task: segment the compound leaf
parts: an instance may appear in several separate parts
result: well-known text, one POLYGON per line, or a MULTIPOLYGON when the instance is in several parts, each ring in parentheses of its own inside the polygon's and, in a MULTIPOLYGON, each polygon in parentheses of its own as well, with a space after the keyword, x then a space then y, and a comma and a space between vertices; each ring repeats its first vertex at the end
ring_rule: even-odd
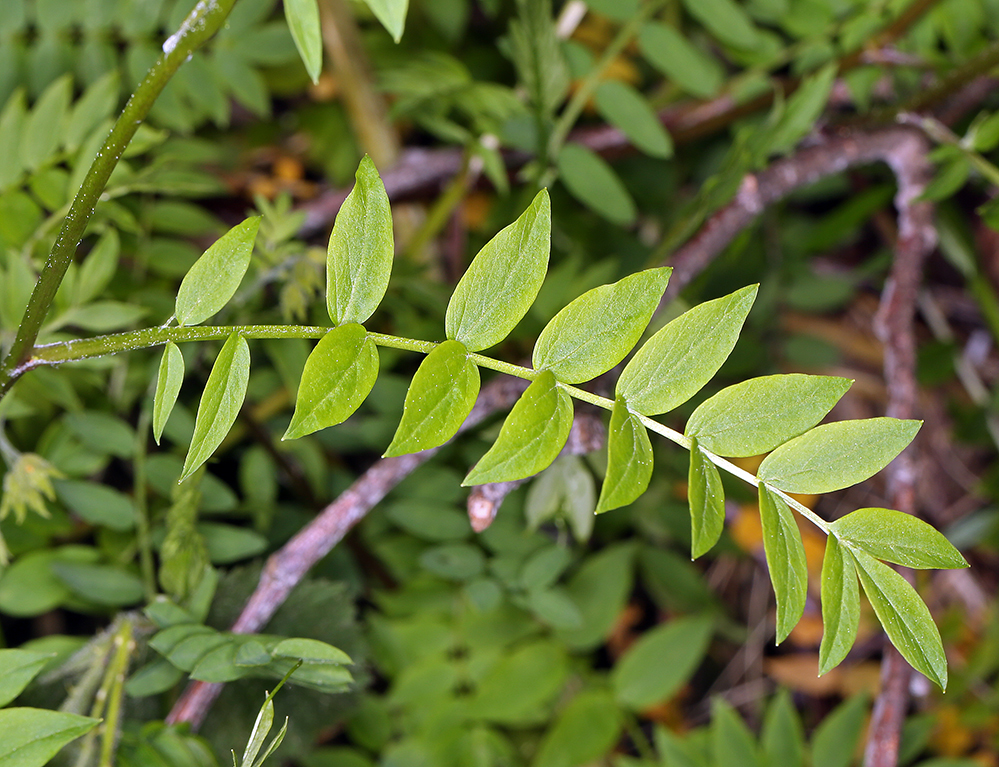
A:
POLYGON ((313 84, 318 81, 322 66, 322 41, 320 27, 319 9, 317 0, 288 0, 283 4, 287 22, 297 49, 313 84))
POLYGON ((464 486, 521 479, 538 473, 552 463, 566 442, 572 424, 573 410, 570 396, 561 389, 550 371, 542 371, 517 402, 502 426, 499 436, 494 444, 472 469, 463 481, 464 486))
POLYGON ((248 267, 261 218, 257 216, 247 219, 231 229, 206 250, 204 254, 194 263, 182 281, 176 297, 175 316, 181 326, 199 324, 221 310, 236 291, 248 267))
POLYGON ((479 391, 480 381, 478 367, 468 359, 468 350, 458 341, 446 340, 429 353, 418 368, 407 393, 401 422, 385 455, 393 456, 416 452, 443 444, 455 434, 473 407, 479 391))
POLYGON ((777 639, 778 644, 788 636, 803 614, 807 593, 807 570, 804 547, 798 526, 790 509, 784 499, 760 483, 759 488, 759 503, 766 559, 777 603, 776 617, 777 639))
POLYGON ((52 710, 19 707, 0 710, 0 763, 7 767, 42 767, 65 745, 97 726, 101 720, 52 710))
POLYGON ((165 346, 159 369, 154 397, 152 426, 155 443, 159 444, 164 427, 173 409, 180 391, 184 376, 185 369, 183 356, 178 346, 170 340, 165 346))
POLYGON ((382 181, 372 161, 366 154, 358 166, 355 185, 338 212, 328 244, 327 267, 327 303, 329 315, 334 324, 362 323, 370 317, 381 301, 387 288, 391 272, 394 247, 393 228, 389 201, 382 181))
POLYGON ((786 492, 817 494, 830 492, 848 487, 871 477, 887 465, 911 442, 921 425, 920 421, 883 417, 869 419, 841 421, 819 426, 780 446, 763 461, 757 473, 759 479, 786 492))
POLYGON ((232 333, 224 344, 213 366, 200 401, 192 440, 179 481, 185 480, 209 458, 228 433, 237 416, 244 399, 249 376, 250 358, 248 344, 242 336, 232 333))
POLYGON ((850 379, 828 376, 790 374, 758 377, 725 388, 701 404, 687 422, 685 434, 692 437, 696 436, 703 447, 718 455, 733 457, 744 457, 766 453, 815 426, 835 405, 852 383, 850 379))
POLYGON ((322 337, 307 359, 298 392, 294 414, 283 439, 295 439, 344 421, 357 409, 370 392, 377 378, 379 366, 377 348, 362 326, 356 323, 347 323, 331 330, 322 337))
POLYGON ((737 341, 742 326, 756 296, 758 286, 752 284, 725 297, 700 304, 667 324, 642 346, 625 368, 617 384, 617 396, 625 399, 631 409, 647 416, 668 412, 689 399, 711 379, 728 356, 737 341))
POLYGON ((878 559, 907 567, 921 569, 944 569, 969 567, 968 563, 952 544, 938 531, 930 525, 914 516, 895 510, 880 508, 863 508, 846 515, 831 524, 830 528, 838 537, 878 559))
POLYGON ((531 306, 540 288, 547 270, 550 246, 551 219, 550 202, 547 190, 541 190, 523 214, 512 224, 503 229, 480 250, 457 285, 446 310, 445 325, 447 338, 458 341, 474 352, 493 346, 509 334, 531 306))
POLYGON ((609 370, 623 359, 640 338, 665 291, 672 269, 667 267, 643 271, 629 276, 616 283, 595 288, 578 297, 559 312, 548 324, 539 336, 533 352, 534 369, 550 369, 559 381, 571 384, 587 381, 609 370))
POLYGON ((835 667, 844 659, 855 641, 859 624, 860 605, 856 569, 853 560, 834 535, 830 534, 827 539, 821 574, 821 605, 824 630, 819 652, 819 675, 823 674, 835 667))
POLYGON ((645 492, 651 479, 653 467, 653 451, 646 429, 637 416, 629 411, 625 402, 619 398, 613 405, 608 434, 608 464, 596 511, 600 513, 630 504, 645 492))
POLYGON ((718 470, 701 450, 695 437, 691 442, 688 487, 688 495, 691 517, 692 547, 692 560, 697 558, 712 548, 719 538, 723 529, 725 516, 723 488, 718 470))

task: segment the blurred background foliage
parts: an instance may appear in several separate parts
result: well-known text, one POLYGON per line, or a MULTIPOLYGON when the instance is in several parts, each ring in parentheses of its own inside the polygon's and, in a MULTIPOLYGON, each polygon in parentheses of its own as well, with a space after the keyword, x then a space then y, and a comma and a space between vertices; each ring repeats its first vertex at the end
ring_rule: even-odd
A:
MULTIPOLYGON (((758 169, 819 137, 886 123, 915 110, 934 123, 938 249, 928 264, 917 326, 921 418, 921 512, 972 561, 971 572, 931 574, 918 584, 941 625, 953 676, 946 696, 917 679, 898 763, 941 767, 999 765, 999 618, 994 597, 999 561, 999 356, 999 212, 997 189, 999 5, 995 0, 746 0, 411 0, 398 45, 362 2, 320 0, 326 59, 319 81, 310 83, 276 0, 239 0, 224 30, 180 69, 116 171, 42 333, 41 342, 158 324, 169 318, 179 278, 215 237, 250 212, 264 215, 250 274, 216 324, 324 323, 324 239, 361 154, 371 153, 392 194, 398 255, 388 295, 369 329, 438 341, 447 294, 474 253, 544 185, 554 202, 551 271, 537 303, 497 356, 523 359, 548 318, 587 288, 663 262, 758 169)), ((658 442, 653 488, 631 507, 592 517, 604 455, 567 456, 508 497, 486 533, 471 532, 459 480, 499 429, 496 422, 456 440, 397 488, 300 584, 266 629, 269 634, 313 637, 343 648, 355 661, 352 690, 333 695, 288 686, 276 700, 290 731, 275 760, 304 767, 769 765, 843 767, 857 763, 879 678, 880 638, 873 614, 862 614, 861 638, 843 666, 817 679, 820 607, 811 592, 803 621, 780 648, 773 647, 774 617, 757 507, 743 488, 727 487, 729 524, 721 546, 692 564, 683 454, 658 442)), ((103 674, 107 625, 161 590, 182 601, 185 578, 209 564, 221 579, 206 624, 225 631, 255 585, 263 561, 363 472, 389 444, 417 358, 385 348, 374 393, 346 425, 282 443, 308 347, 305 341, 256 341, 246 405, 232 433, 192 494, 174 490, 193 427, 194 399, 211 366, 212 344, 183 345, 189 383, 157 449, 147 437, 158 355, 151 350, 30 372, 0 406, 4 478, 0 527, 13 558, 0 572, 0 624, 3 645, 53 653, 45 674, 21 698, 38 706, 80 705, 86 679, 103 674)), ((0 5, 0 344, 9 345, 61 219, 118 108, 192 4, 192 0, 5 0, 0 5)), ((882 165, 831 175, 769 208, 659 314, 655 327, 690 305, 755 281, 763 284, 743 337, 713 385, 669 418, 678 426, 702 398, 743 377, 796 371, 843 375, 857 380, 833 416, 850 419, 884 414, 883 351, 870 328, 896 239, 892 176, 882 165)), ((161 722, 182 687, 174 676, 126 687, 120 765, 213 764, 245 738, 267 683, 246 679, 228 686, 201 732, 210 744, 161 722)), ((887 505, 878 480, 823 499, 817 511, 829 519, 859 506, 887 505)), ((133 673, 155 658, 148 619, 128 612, 137 623, 133 673)), ((818 588, 822 540, 803 528, 812 584, 818 588)), ((65 764, 86 764, 86 753, 66 751, 65 764)))

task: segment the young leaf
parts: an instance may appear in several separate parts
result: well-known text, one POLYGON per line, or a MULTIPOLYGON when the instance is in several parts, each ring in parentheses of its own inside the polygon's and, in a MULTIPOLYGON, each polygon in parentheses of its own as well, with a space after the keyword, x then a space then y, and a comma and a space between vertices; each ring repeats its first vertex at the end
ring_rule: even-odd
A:
POLYGON ((759 489, 759 501, 765 553, 777 604, 776 624, 778 645, 788 636, 803 614, 807 593, 807 571, 804 547, 797 524, 786 502, 760 482, 759 489))
POLYGON ((101 720, 62 712, 33 708, 19 707, 0 710, 0 763, 7 767, 43 767, 65 745, 97 726, 101 720))
POLYGON ((471 470, 461 485, 465 486, 521 479, 538 473, 552 463, 566 442, 572 424, 573 410, 570 396, 559 387, 551 371, 542 371, 514 406, 504 423, 495 443, 471 470))
POLYGON ((479 391, 480 381, 478 367, 468 359, 468 350, 458 341, 446 340, 429 353, 420 365, 407 392, 402 419, 385 456, 393 456, 417 452, 440 445, 453 437, 473 407, 479 391))
POLYGON ((245 395, 249 375, 250 361, 249 349, 246 340, 240 335, 232 333, 224 344, 216 360, 205 387, 199 406, 192 440, 179 481, 185 480, 210 457, 229 431, 237 416, 245 395))
POLYGON ((370 317, 384 296, 390 278, 394 247, 393 228, 389 202, 383 183, 371 159, 366 154, 357 168, 355 186, 345 200, 337 215, 328 245, 327 266, 327 303, 329 315, 334 324, 362 323, 370 317))
POLYGON ((607 470, 595 513, 600 513, 630 504, 645 492, 651 479, 653 467, 653 452, 646 428, 634 414, 629 411, 625 402, 619 398, 613 405, 608 435, 608 459, 607 470))
POLYGON ((939 532, 930 525, 914 516, 895 510, 880 508, 863 508, 846 515, 831 524, 831 529, 838 537, 878 559, 907 567, 921 569, 944 569, 969 567, 968 563, 952 544, 939 532))
POLYGON ((667 324, 641 347, 625 368, 617 384, 617 396, 625 399, 632 410, 649 416, 668 412, 689 399, 711 379, 728 356, 737 341, 742 326, 756 296, 758 286, 752 284, 725 297, 700 304, 667 324))
POLYGON ((284 4, 285 15, 295 44, 312 82, 317 84, 322 66, 322 43, 319 12, 317 0, 287 0, 284 4))
POLYGON ((247 219, 231 229, 211 246, 192 266, 181 283, 176 299, 175 316, 181 326, 199 324, 221 310, 236 291, 248 267, 261 217, 257 216, 247 219))
POLYGON ((392 37, 396 43, 400 42, 404 29, 409 0, 365 0, 365 2, 392 37))
POLYGON ((844 659, 854 643, 859 625, 860 602, 856 571, 853 560, 834 535, 830 534, 827 541, 821 574, 821 601, 823 625, 823 633, 819 653, 819 672, 820 676, 835 667, 844 659))
POLYGON ((688 487, 688 497, 691 515, 692 549, 692 560, 697 558, 712 548, 721 535, 725 520, 724 493, 717 467, 703 454, 695 437, 691 442, 688 487))
POLYGON ((180 391, 184 376, 185 369, 183 356, 179 348, 174 342, 170 341, 165 346, 159 369, 153 404, 153 418, 152 425, 154 440, 158 446, 165 425, 173 409, 180 391))
POLYGON ((240 763, 241 767, 252 767, 256 762, 256 758, 262 746, 264 740, 271 729, 274 717, 274 708, 272 697, 268 695, 258 713, 240 763))
POLYGON ((338 326, 327 333, 318 343, 307 359, 298 392, 294 414, 283 439, 296 439, 321 429, 341 423, 354 413, 370 392, 377 378, 379 366, 377 348, 362 326, 353 322, 338 326))
POLYGON ((591 150, 577 143, 569 143, 560 151, 556 162, 562 182, 573 196, 597 214, 618 225, 625 226, 632 224, 638 212, 631 195, 607 161, 591 150))
POLYGON ((703 447, 718 455, 732 457, 745 457, 766 453, 815 426, 832 408, 851 385, 851 379, 828 376, 791 374, 759 377, 725 388, 701 404, 686 423, 685 435, 697 438, 703 447))
POLYGON ((576 298, 553 318, 540 334, 533 352, 533 368, 550 369, 558 381, 571 384, 588 381, 609 370, 623 359, 641 337, 665 290, 672 269, 668 267, 643 271, 629 276, 616 283, 595 288, 576 298))
POLYGON ((898 572, 861 550, 853 548, 849 550, 857 565, 857 570, 865 591, 885 631, 892 643, 912 666, 938 685, 943 690, 947 689, 947 662, 940 636, 928 609, 915 590, 898 572))
POLYGON ((509 334, 531 306, 545 277, 549 257, 551 221, 550 202, 547 190, 541 190, 523 214, 512 224, 503 229, 481 249, 457 285, 447 308, 445 322, 447 338, 461 342, 471 351, 479 351, 499 343, 509 334))
POLYGON ((672 140, 646 99, 634 88, 619 80, 606 80, 598 88, 595 94, 597 109, 606 120, 623 132, 632 143, 645 154, 661 158, 667 158, 673 155, 673 145, 672 140))
POLYGON ((851 486, 869 478, 885 467, 911 442, 921 425, 920 421, 882 417, 867 419, 835 422, 817 427, 777 448, 762 462, 757 473, 759 479, 786 492, 817 494, 830 492, 851 486))

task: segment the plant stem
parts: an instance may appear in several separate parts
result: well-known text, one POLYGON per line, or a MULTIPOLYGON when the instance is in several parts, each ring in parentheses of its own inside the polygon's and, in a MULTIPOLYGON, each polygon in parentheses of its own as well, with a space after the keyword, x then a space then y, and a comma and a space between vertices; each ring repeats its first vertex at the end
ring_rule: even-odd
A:
POLYGON ((136 514, 136 541, 139 551, 140 569, 145 597, 148 603, 156 596, 156 584, 149 519, 147 479, 147 443, 151 417, 151 407, 142 407, 136 431, 136 451, 133 459, 134 503, 136 514))
POLYGON ((107 684, 101 687, 101 692, 107 692, 107 706, 104 720, 99 767, 113 767, 118 732, 122 724, 121 712, 125 680, 134 646, 132 621, 128 616, 121 618, 121 624, 115 634, 112 643, 113 656, 107 671, 107 684))
POLYGON ((219 29, 231 10, 235 0, 200 0, 181 25, 179 30, 164 43, 164 51, 131 96, 92 164, 71 206, 30 298, 12 346, 0 369, 0 397, 4 396, 18 375, 18 371, 29 359, 40 329, 109 178, 119 159, 159 94, 183 62, 219 29))

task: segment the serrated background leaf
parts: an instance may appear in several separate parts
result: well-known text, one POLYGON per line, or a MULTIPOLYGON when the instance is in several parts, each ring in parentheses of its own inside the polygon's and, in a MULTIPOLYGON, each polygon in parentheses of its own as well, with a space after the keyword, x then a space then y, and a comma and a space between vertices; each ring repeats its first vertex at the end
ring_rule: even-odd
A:
POLYGON ((318 0, 286 0, 283 4, 285 14, 293 39, 310 78, 313 83, 317 83, 322 67, 322 44, 318 0))
POLYGON ((186 479, 209 458, 228 433, 237 416, 244 399, 249 376, 250 360, 249 348, 245 339, 234 332, 225 343, 216 360, 205 387, 199 406, 192 440, 179 481, 186 479))
POLYGON ((953 545, 939 532, 927 523, 914 516, 895 510, 880 508, 863 508, 843 516, 830 525, 831 530, 841 539, 861 549, 876 558, 904 566, 919 569, 944 569, 969 567, 968 563, 953 545))
POLYGON ((472 352, 488 348, 502 340, 511 332, 533 303, 546 274, 550 248, 551 214, 548 190, 541 190, 523 214, 512 224, 503 229, 480 250, 457 285, 448 305, 445 320, 447 338, 461 342, 472 352))
POLYGON ((885 467, 911 442, 921 425, 921 421, 881 418, 841 421, 819 426, 779 447, 762 462, 757 473, 759 479, 786 492, 817 494, 830 492, 851 486, 869 478, 885 467))
POLYGON ((394 248, 393 226, 389 201, 382 181, 372 160, 366 155, 362 158, 355 175, 355 185, 338 212, 329 240, 327 260, 327 303, 330 319, 337 325, 353 322, 362 323, 368 319, 380 303, 386 291, 391 273, 394 248))
POLYGON ((248 267, 261 217, 249 218, 232 228, 211 246, 195 263, 181 282, 176 299, 175 316, 181 326, 199 324, 221 310, 236 291, 248 267))
POLYGON ((596 511, 600 513, 630 504, 645 492, 651 479, 653 468, 653 451, 646 429, 637 416, 629 412, 625 403, 618 398, 613 405, 608 434, 608 464, 596 511))
POLYGON ((155 442, 159 444, 163 429, 174 407, 183 382, 185 369, 183 356, 179 348, 174 342, 170 341, 165 345, 159 368, 154 398, 153 409, 152 429, 155 442))
POLYGON ((819 652, 819 675, 823 674, 835 667, 844 659, 855 641, 859 624, 860 605, 857 578, 853 561, 843 549, 834 535, 828 535, 821 574, 821 604, 824 630, 819 652))
POLYGON ((695 437, 691 442, 688 481, 688 497, 691 517, 692 559, 697 558, 712 548, 719 538, 723 529, 725 517, 724 494, 720 476, 716 467, 702 452, 695 437))
POLYGON ((550 371, 543 371, 519 399, 504 422, 497 440, 464 479, 463 486, 521 479, 538 473, 552 463, 566 442, 573 419, 573 407, 569 395, 556 385, 555 379, 550 371))
POLYGON ((468 359, 468 350, 458 341, 446 340, 429 353, 419 367, 407 392, 402 419, 385 456, 393 456, 416 452, 443 444, 455 434, 473 407, 479 392, 480 382, 478 367, 468 359))
POLYGON ((331 330, 318 342, 306 361, 298 391, 294 414, 283 439, 296 439, 321 429, 341 423, 354 413, 370 392, 377 378, 379 362, 377 349, 360 324, 348 323, 331 330))
POLYGON ((617 384, 617 396, 625 399, 632 410, 646 415, 654 415, 668 412, 689 399, 711 379, 728 356, 738 339, 740 331, 757 293, 758 286, 752 285, 741 289, 727 296, 700 304, 668 323, 641 347, 625 368, 617 384))
POLYGON ((100 720, 68 713, 32 708, 11 708, 0 710, 0 763, 7 767, 42 767, 65 745, 98 725, 100 720))
POLYGON ((538 338, 533 353, 533 368, 550 369, 558 381, 571 384, 588 381, 607 371, 620 362, 640 339, 666 288, 672 268, 667 267, 639 272, 610 285, 604 285, 588 291, 571 302, 550 321, 538 338))
POLYGON ((686 436, 696 436, 703 447, 718 455, 730 457, 745 457, 766 453, 815 426, 832 408, 851 385, 850 379, 828 376, 790 374, 758 377, 725 388, 698 406, 687 422, 685 432, 686 436))
POLYGON ((759 504, 765 553, 777 603, 776 620, 776 640, 779 645, 790 633, 802 616, 807 595, 807 568, 804 548, 800 532, 790 508, 782 498, 760 483, 759 488, 759 504))

